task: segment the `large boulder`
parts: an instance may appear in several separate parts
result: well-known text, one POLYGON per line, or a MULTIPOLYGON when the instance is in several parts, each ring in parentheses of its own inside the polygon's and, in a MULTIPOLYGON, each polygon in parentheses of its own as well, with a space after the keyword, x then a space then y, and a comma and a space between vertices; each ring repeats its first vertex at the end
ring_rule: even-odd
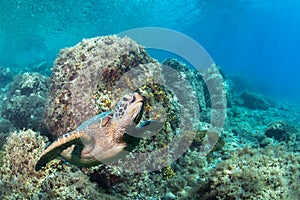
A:
MULTIPOLYGON (((111 109, 125 91, 121 91, 122 94, 117 94, 114 92, 116 82, 120 80, 123 75, 131 69, 136 68, 142 64, 152 63, 153 64, 149 69, 145 69, 141 73, 153 74, 158 67, 158 63, 147 54, 143 47, 138 45, 132 40, 128 38, 122 38, 115 36, 104 36, 84 40, 73 47, 67 48, 61 50, 58 57, 55 61, 53 69, 53 74, 51 80, 51 88, 43 125, 43 129, 46 134, 52 138, 55 138, 77 128, 83 122, 89 118, 97 114, 111 109)), ((129 78, 123 83, 129 85, 131 80, 129 78)))
POLYGON ((246 107, 250 109, 266 110, 270 107, 270 103, 263 97, 262 96, 252 92, 246 91, 240 94, 238 104, 241 106, 246 107))

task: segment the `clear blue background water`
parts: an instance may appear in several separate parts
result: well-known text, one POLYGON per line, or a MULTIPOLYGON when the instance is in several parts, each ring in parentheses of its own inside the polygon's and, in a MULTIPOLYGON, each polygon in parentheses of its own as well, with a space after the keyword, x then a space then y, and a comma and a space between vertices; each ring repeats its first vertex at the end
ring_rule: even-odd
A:
POLYGON ((182 32, 194 38, 205 48, 215 61, 228 73, 236 73, 245 76, 261 93, 293 101, 300 102, 299 72, 300 44, 300 1, 296 0, 202 0, 177 1, 161 0, 121 0, 117 1, 107 0, 71 0, 60 1, 56 0, 50 1, 28 0, 0 0, 0 65, 18 70, 46 61, 51 65, 61 48, 73 45, 85 38, 116 33, 129 29, 147 26, 155 26, 169 28, 182 32))

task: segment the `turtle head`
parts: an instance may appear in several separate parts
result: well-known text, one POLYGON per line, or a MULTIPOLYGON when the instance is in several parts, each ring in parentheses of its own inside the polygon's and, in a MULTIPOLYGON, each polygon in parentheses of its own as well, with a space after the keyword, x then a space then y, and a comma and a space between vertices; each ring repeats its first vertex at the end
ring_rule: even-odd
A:
POLYGON ((134 93, 130 93, 123 96, 121 100, 118 103, 115 109, 114 115, 113 117, 116 121, 119 127, 126 128, 132 126, 134 126, 138 124, 142 116, 144 103, 143 102, 143 97, 139 94, 135 92, 134 93))

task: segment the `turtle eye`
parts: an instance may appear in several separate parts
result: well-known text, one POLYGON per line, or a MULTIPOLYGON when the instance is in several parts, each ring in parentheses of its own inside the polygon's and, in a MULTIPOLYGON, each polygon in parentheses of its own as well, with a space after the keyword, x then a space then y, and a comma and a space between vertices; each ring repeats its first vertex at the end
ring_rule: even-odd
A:
POLYGON ((128 101, 129 99, 125 97, 124 98, 123 96, 122 101, 128 101))
POLYGON ((135 102, 136 98, 135 95, 133 95, 131 100, 130 103, 131 103, 135 102))

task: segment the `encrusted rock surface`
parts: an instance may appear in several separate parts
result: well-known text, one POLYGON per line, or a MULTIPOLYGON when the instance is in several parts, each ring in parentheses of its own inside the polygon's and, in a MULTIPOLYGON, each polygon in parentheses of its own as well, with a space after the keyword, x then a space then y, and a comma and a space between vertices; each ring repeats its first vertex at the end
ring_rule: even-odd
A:
POLYGON ((49 83, 47 78, 37 73, 25 73, 16 76, 12 84, 9 89, 6 93, 4 99, 2 103, 1 112, 1 116, 6 119, 10 121, 15 127, 22 129, 26 129, 31 128, 35 130, 40 130, 40 123, 42 119, 44 114, 44 110, 49 88, 49 83))
POLYGON ((53 69, 53 74, 51 80, 51 88, 44 121, 44 131, 50 132, 49 136, 55 138, 70 131, 75 129, 80 123, 97 114, 111 109, 121 96, 115 96, 112 92, 115 82, 119 80, 129 70, 137 67, 142 64, 153 63, 153 70, 155 70, 156 61, 149 57, 144 49, 129 38, 120 38, 116 36, 105 36, 89 39, 85 39, 73 47, 62 49, 58 57, 55 62, 53 69))
POLYGON ((41 136, 37 133, 27 129, 27 131, 11 132, 1 152, 0 150, 0 162, 1 166, 0 171, 0 199, 10 200, 15 199, 98 199, 105 196, 105 194, 101 195, 94 184, 90 182, 88 176, 72 166, 60 165, 59 166, 60 160, 54 160, 46 167, 42 171, 38 172, 34 171, 34 166, 40 154, 46 146, 47 139, 41 136))

